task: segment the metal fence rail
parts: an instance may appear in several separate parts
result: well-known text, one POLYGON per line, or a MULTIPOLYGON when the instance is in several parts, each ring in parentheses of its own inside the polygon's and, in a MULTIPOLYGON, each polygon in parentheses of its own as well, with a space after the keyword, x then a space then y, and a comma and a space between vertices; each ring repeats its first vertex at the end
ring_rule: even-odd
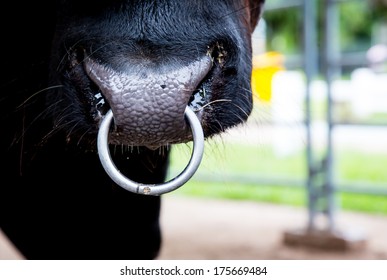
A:
MULTIPOLYGON (((340 74, 341 66, 367 66, 366 53, 358 53, 342 54, 339 49, 339 36, 338 29, 339 19, 338 8, 341 3, 360 0, 296 0, 292 1, 268 1, 266 12, 291 8, 303 10, 303 51, 300 57, 296 57, 288 67, 304 69, 306 80, 306 95, 305 99, 306 109, 305 116, 306 138, 307 142, 306 149, 308 176, 305 183, 308 194, 308 208, 309 216, 308 227, 314 229, 317 215, 326 216, 328 229, 332 231, 335 227, 335 191, 351 192, 380 195, 387 195, 387 188, 381 188, 380 185, 369 183, 344 184, 338 185, 334 180, 335 165, 333 135, 336 126, 348 124, 335 122, 333 118, 333 105, 332 83, 340 74), (312 81, 318 73, 319 65, 324 79, 327 84, 327 105, 326 121, 328 128, 326 139, 326 145, 325 154, 322 158, 318 158, 313 148, 312 137, 313 131, 311 127, 312 120, 311 103, 311 93, 310 86, 312 81), (322 34, 318 34, 318 21, 317 10, 320 6, 323 10, 323 23, 322 34), (322 49, 317 48, 317 36, 322 35, 322 49)), ((300 186, 299 181, 289 180, 286 185, 300 186)), ((269 183, 274 186, 277 180, 261 179, 261 182, 269 183)), ((277 183, 283 186, 283 179, 277 183)), ((362 123, 358 125, 375 125, 362 123)), ((259 178, 254 181, 258 184, 259 178)), ((246 180, 252 182, 251 178, 246 180)))

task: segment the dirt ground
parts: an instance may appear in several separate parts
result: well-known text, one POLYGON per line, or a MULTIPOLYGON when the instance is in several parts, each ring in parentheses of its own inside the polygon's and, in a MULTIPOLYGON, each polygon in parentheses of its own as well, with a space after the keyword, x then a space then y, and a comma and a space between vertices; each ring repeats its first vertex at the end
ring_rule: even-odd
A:
POLYGON ((164 243, 159 259, 262 259, 266 260, 319 259, 357 259, 364 260, 387 259, 387 216, 378 216, 343 212, 337 214, 337 225, 339 230, 350 237, 357 235, 367 243, 363 248, 350 250, 332 250, 318 249, 305 246, 291 246, 284 244, 284 233, 304 228, 307 222, 307 214, 305 209, 261 203, 196 199, 169 195, 164 198, 162 209, 162 223, 164 243))
MULTIPOLYGON (((339 251, 331 250, 314 249, 309 247, 285 245, 283 241, 285 232, 304 228, 307 221, 306 209, 260 203, 188 198, 170 194, 164 196, 162 205, 161 222, 163 234, 163 243, 161 252, 158 259, 183 259, 188 260, 213 259, 217 260, 228 259, 242 260, 251 259, 273 260, 310 259, 359 259, 364 260, 387 259, 387 216, 378 216, 344 212, 338 213, 337 222, 338 228, 347 233, 359 233, 366 240, 366 245, 363 249, 339 251)), ((11 246, 0 232, 0 259, 18 259, 22 258, 11 246)))

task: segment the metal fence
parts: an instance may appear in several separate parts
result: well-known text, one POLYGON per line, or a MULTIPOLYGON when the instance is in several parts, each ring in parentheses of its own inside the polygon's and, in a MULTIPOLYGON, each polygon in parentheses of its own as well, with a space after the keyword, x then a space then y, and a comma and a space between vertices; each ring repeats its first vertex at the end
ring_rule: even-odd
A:
MULTIPOLYGON (((267 1, 266 13, 282 9, 301 9, 303 16, 303 51, 300 58, 292 61, 288 68, 297 67, 304 69, 306 80, 306 93, 305 97, 306 111, 305 116, 306 138, 306 153, 308 169, 308 176, 306 184, 308 194, 309 228, 314 228, 316 221, 316 215, 323 214, 328 220, 328 228, 332 230, 335 226, 335 192, 340 191, 367 193, 372 193, 380 195, 387 195, 387 188, 381 188, 371 184, 363 185, 338 185, 334 180, 334 168, 335 164, 333 135, 337 126, 344 126, 350 124, 336 122, 333 118, 333 111, 332 84, 343 66, 367 66, 366 53, 347 54, 341 53, 339 47, 339 34, 338 30, 339 10, 339 5, 346 2, 363 0, 290 0, 286 1, 267 1), (319 69, 327 85, 327 109, 326 118, 327 128, 325 154, 321 157, 317 156, 312 143, 313 130, 311 126, 312 119, 311 104, 311 93, 310 86, 312 81, 316 76, 319 69), (318 8, 322 8, 323 24, 322 28, 318 28, 318 8), (317 44, 317 36, 321 36, 321 49, 317 44), (319 30, 323 34, 318 34, 319 30)), ((384 129, 387 134, 387 123, 384 129)), ((363 123, 361 125, 373 125, 363 123)))

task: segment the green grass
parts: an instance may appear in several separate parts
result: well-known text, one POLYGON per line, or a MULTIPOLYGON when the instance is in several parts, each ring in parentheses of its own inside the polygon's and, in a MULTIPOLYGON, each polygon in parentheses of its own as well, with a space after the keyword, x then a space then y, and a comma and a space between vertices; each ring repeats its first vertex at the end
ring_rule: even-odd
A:
POLYGON ((353 151, 339 151, 335 157, 336 159, 338 171, 337 172, 340 180, 347 181, 366 181, 374 183, 384 183, 387 190, 387 154, 368 153, 364 153, 353 151))
POLYGON ((200 197, 206 197, 227 199, 240 200, 258 201, 297 206, 305 206, 305 193, 299 188, 275 186, 265 186, 257 185, 221 182, 204 182, 193 180, 178 190, 178 194, 200 197))
MULTIPOLYGON (((206 146, 205 154, 201 165, 198 172, 200 174, 207 174, 211 173, 216 174, 247 174, 264 175, 272 173, 277 175, 287 175, 302 178, 305 176, 305 160, 302 154, 300 154, 279 158, 275 156, 273 150, 269 147, 261 145, 257 146, 252 146, 227 143, 227 145, 214 145, 206 146)), ((190 154, 190 146, 186 149, 179 148, 172 150, 172 168, 179 169, 188 162, 190 154)))
MULTIPOLYGON (((206 152, 199 170, 189 182, 177 191, 178 194, 200 197, 207 197, 227 199, 257 201, 306 207, 307 202, 305 189, 306 167, 305 153, 301 152, 286 156, 277 156, 272 147, 260 145, 256 146, 226 143, 226 144, 206 146, 206 152), (259 183, 260 179, 280 179, 279 183, 275 185, 269 183, 259 183), (286 184, 288 179, 294 186, 286 184)), ((368 184, 376 184, 376 188, 387 190, 387 155, 364 153, 357 151, 337 151, 335 154, 337 159, 335 167, 336 183, 353 183, 364 182, 368 184)), ((344 192, 338 192, 337 198, 339 209, 387 215, 387 196, 344 192)), ((172 170, 170 177, 176 176, 179 171, 189 160, 191 145, 187 147, 180 147, 172 150, 172 170)))
MULTIPOLYGON (((299 188, 280 186, 257 185, 233 183, 207 182, 192 180, 177 191, 177 194, 198 197, 204 197, 222 199, 227 199, 264 202, 302 207, 306 207, 307 203, 306 194, 303 188, 299 188)), ((353 211, 376 214, 387 215, 387 197, 363 194, 345 193, 337 193, 338 207, 344 210, 353 211)))

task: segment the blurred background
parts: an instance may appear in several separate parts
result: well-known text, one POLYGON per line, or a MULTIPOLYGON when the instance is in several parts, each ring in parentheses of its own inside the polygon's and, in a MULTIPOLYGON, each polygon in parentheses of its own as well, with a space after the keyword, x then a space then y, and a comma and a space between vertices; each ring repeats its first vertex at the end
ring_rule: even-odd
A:
MULTIPOLYGON (((341 213, 354 213, 380 218, 387 224, 387 0, 267 0, 263 17, 253 35, 253 62, 252 85, 254 96, 254 110, 249 120, 245 125, 232 129, 218 138, 210 139, 206 146, 204 159, 199 169, 190 182, 169 196, 206 200, 211 199, 235 203, 271 206, 275 205, 296 208, 305 216, 300 225, 306 230, 298 235, 299 239, 307 237, 310 231, 324 232, 349 242, 367 240, 367 235, 348 238, 347 226, 338 233, 343 224, 340 220, 341 213)), ((176 176, 189 159, 191 152, 191 145, 180 145, 172 148, 172 166, 170 177, 176 176)), ((387 258, 387 251, 382 251, 376 258, 387 258)), ((286 230, 280 230, 287 240, 286 230)), ((381 241, 387 247, 387 238, 381 241)), ((357 227, 356 219, 350 223, 357 227)), ((387 237, 387 228, 383 227, 384 233, 387 237)))

